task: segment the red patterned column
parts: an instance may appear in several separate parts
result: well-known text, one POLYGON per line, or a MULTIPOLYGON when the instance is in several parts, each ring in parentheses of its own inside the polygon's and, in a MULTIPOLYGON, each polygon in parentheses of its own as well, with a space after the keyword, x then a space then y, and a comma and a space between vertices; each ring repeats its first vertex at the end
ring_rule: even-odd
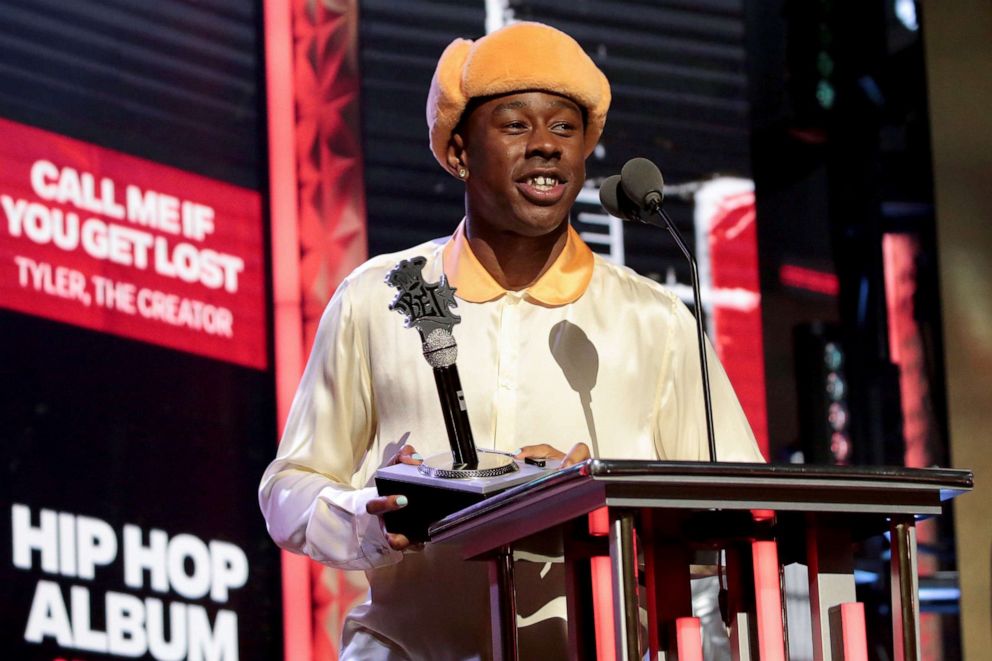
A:
POLYGON ((303 297, 304 338, 308 349, 323 309, 341 280, 367 258, 366 219, 361 144, 357 34, 358 0, 294 0, 294 71, 296 103, 296 137, 299 195, 300 280, 303 297))
MULTIPOLYGON (((367 247, 361 146, 357 36, 357 0, 264 0, 273 265, 277 408, 280 427, 284 422, 323 309, 342 279, 366 258, 367 247)), ((337 572, 284 553, 284 604, 285 658, 295 661, 324 661, 337 659, 343 615, 367 594, 363 574, 337 572)))

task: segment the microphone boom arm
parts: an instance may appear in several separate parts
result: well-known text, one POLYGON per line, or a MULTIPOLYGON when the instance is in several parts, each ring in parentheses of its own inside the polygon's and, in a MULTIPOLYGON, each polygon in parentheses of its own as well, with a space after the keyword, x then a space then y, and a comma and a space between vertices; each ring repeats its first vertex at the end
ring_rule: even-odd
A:
POLYGON ((717 457, 710 382, 702 316, 703 307, 700 292, 697 264, 694 256, 670 217, 661 206, 660 195, 659 199, 650 201, 650 210, 662 219, 663 224, 642 219, 642 222, 666 228, 671 235, 675 242, 690 264, 691 285, 697 308, 695 314, 698 348, 702 377, 709 456, 711 462, 718 462, 717 457))

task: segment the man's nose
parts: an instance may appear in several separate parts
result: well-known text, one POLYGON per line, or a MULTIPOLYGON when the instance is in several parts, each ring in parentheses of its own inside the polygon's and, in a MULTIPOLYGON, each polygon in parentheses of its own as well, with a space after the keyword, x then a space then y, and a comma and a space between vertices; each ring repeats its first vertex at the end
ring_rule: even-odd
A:
POLYGON ((540 156, 547 159, 558 158, 561 156, 562 150, 559 136, 557 135, 547 127, 542 126, 538 126, 530 133, 530 139, 527 146, 527 156, 540 156))

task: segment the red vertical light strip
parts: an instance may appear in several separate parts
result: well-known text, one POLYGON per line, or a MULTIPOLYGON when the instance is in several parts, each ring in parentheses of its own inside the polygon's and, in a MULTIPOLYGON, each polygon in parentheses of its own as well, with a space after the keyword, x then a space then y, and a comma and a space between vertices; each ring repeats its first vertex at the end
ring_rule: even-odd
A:
POLYGON ((754 541, 752 547, 759 657, 763 661, 784 661, 784 638, 779 569, 776 543, 772 541, 754 541))
MULTIPOLYGON (((590 560, 593 606, 593 613, 597 659, 603 661, 615 659, 615 633, 613 615, 613 600, 612 569, 609 556, 593 556, 590 560)), ((588 528, 590 536, 603 537, 609 535, 609 508, 604 506, 588 513, 588 528)))
POLYGON ((609 508, 604 506, 592 511, 588 515, 588 526, 589 534, 593 536, 607 536, 609 533, 609 508))
MULTIPOLYGON (((302 323, 299 278, 299 250, 294 106, 292 8, 289 0, 264 0, 264 23, 267 113, 269 150, 270 213, 273 279, 273 320, 277 422, 280 430, 284 424, 303 365, 302 323)), ((312 658, 311 641, 312 637, 309 560, 283 551, 282 561, 284 657, 296 661, 308 661, 312 658)))
POLYGON ((683 617, 675 619, 676 637, 679 661, 704 661, 701 631, 701 619, 694 617, 683 617))
POLYGON ((843 644, 843 661, 868 661, 865 616, 863 603, 854 602, 840 604, 841 621, 843 644))
POLYGON ((611 560, 609 556, 593 556, 590 560, 591 577, 593 598, 593 608, 597 661, 614 661, 616 657, 616 632, 614 626, 614 611, 611 560))

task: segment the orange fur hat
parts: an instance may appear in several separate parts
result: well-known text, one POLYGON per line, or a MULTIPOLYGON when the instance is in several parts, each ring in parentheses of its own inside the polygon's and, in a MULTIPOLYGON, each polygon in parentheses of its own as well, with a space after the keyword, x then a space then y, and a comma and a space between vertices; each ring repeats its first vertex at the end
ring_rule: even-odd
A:
POLYGON ((477 40, 456 39, 442 53, 432 80, 426 108, 432 153, 442 166, 453 173, 447 162, 447 151, 450 138, 471 98, 525 91, 547 91, 570 98, 586 110, 587 116, 585 132, 586 157, 591 154, 602 132, 611 98, 608 80, 573 38, 555 28, 535 22, 517 22, 502 28, 477 40))

